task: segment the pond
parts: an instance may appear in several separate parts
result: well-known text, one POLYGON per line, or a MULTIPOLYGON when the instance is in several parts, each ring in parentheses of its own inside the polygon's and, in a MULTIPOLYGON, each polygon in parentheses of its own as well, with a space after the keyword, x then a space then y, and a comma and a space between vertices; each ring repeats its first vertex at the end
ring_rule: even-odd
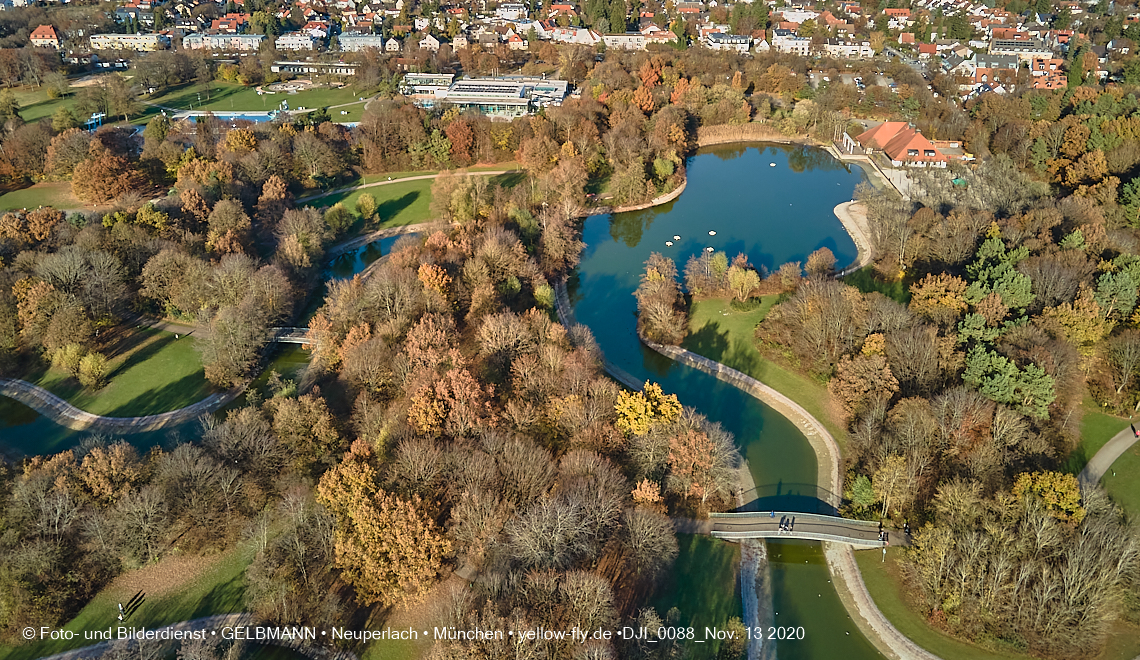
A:
MULTIPOLYGON (((773 270, 788 261, 804 261, 813 250, 828 246, 841 266, 855 261, 857 248, 832 211, 837 204, 852 199, 854 187, 864 179, 860 170, 850 170, 821 150, 798 146, 764 144, 703 149, 688 161, 688 186, 677 201, 643 211, 590 217, 584 222, 583 239, 587 245, 581 262, 570 280, 569 295, 578 321, 590 327, 607 359, 637 378, 652 380, 734 434, 761 491, 790 507, 815 500, 818 462, 810 445, 794 424, 757 400, 707 374, 676 363, 641 345, 636 335, 636 303, 633 297, 645 261, 653 251, 672 258, 682 273, 686 259, 709 247, 728 252, 729 258, 744 252, 752 264, 773 270)), ((881 657, 851 622, 830 583, 820 544, 790 541, 768 543, 777 625, 805 627, 804 640, 779 642, 776 650, 781 660, 833 658, 842 651, 845 660, 861 660, 881 657)), ((719 579, 674 577, 672 583, 710 592, 705 594, 674 594, 666 600, 682 606, 682 619, 708 625, 702 612, 684 611, 683 604, 724 601, 717 591, 739 588, 731 571, 724 571, 719 579)), ((681 571, 693 564, 684 557, 677 564, 681 571)), ((682 543, 685 548, 701 548, 704 544, 682 543)))

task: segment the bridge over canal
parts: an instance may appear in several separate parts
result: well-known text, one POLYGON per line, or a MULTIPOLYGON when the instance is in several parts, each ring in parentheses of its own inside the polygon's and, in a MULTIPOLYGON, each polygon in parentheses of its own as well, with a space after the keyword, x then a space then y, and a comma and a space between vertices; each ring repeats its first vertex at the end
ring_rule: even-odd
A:
MULTIPOLYGON (((879 539, 879 527, 877 522, 851 519, 834 516, 793 512, 766 511, 762 512, 711 513, 708 520, 676 520, 677 531, 685 533, 702 533, 726 540, 784 538, 838 542, 861 548, 880 548, 887 544, 879 539), (791 522, 790 530, 780 530, 781 521, 791 522)), ((908 545, 907 540, 901 531, 888 530, 888 542, 893 545, 908 545)))

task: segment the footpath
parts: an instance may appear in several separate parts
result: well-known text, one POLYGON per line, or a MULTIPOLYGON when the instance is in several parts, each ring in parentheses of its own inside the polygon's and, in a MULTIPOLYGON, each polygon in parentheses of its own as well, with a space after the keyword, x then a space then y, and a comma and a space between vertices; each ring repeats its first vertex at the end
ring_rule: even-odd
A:
POLYGON ((1078 476, 1078 480, 1082 487, 1086 487, 1098 484, 1104 475, 1115 461, 1136 443, 1140 440, 1133 432, 1131 426, 1122 430, 1112 438, 1092 457, 1078 476))

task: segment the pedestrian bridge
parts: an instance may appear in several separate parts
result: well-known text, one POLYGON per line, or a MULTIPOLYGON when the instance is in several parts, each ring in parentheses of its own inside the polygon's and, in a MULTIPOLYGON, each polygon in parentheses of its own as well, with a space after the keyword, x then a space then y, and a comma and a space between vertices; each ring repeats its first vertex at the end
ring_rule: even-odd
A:
POLYGON ((302 327, 276 327, 270 329, 271 337, 271 341, 278 343, 301 344, 311 344, 312 342, 305 338, 310 328, 302 327))
MULTIPOLYGON (((766 511, 762 512, 711 513, 708 521, 704 521, 709 534, 714 537, 728 540, 766 538, 788 538, 837 542, 865 548, 878 548, 888 544, 879 539, 879 522, 849 519, 836 516, 790 512, 766 511), (782 531, 779 526, 782 520, 790 522, 790 530, 782 531)), ((898 532, 889 533, 888 540, 896 545, 905 545, 904 535, 898 532)))

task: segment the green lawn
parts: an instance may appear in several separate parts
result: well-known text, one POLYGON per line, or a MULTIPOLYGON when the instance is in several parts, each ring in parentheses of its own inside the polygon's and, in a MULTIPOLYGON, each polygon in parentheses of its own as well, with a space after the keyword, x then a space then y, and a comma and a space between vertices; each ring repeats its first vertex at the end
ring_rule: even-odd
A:
MULTIPOLYGON (((199 85, 187 85, 173 89, 150 99, 145 99, 148 103, 185 110, 208 110, 217 112, 238 111, 250 111, 254 112, 269 111, 278 108, 282 101, 287 100, 291 109, 303 107, 315 108, 359 102, 360 96, 369 97, 351 88, 330 89, 322 88, 294 93, 267 93, 259 95, 254 87, 219 81, 213 81, 207 94, 199 85)), ((335 121, 341 121, 337 110, 329 109, 335 121)), ((362 114, 362 102, 359 107, 362 114)))
MULTIPOLYGON (((147 598, 127 622, 130 626, 151 628, 212 615, 243 611, 245 587, 244 571, 254 557, 250 547, 233 549, 218 557, 215 563, 183 587, 160 597, 147 598)), ((104 589, 63 628, 79 633, 73 640, 39 642, 18 647, 0 646, 0 660, 29 660, 94 643, 83 638, 83 630, 106 630, 108 626, 117 625, 118 603, 130 598, 132 594, 117 593, 110 589, 104 589)))
MULTIPOLYGON (((680 620, 676 625, 697 628, 697 639, 702 639, 704 627, 718 627, 723 629, 729 618, 742 616, 743 609, 739 584, 740 545, 701 535, 678 534, 679 553, 672 568, 663 575, 651 604, 663 620, 670 609, 676 606, 680 613, 680 620)), ((719 641, 705 644, 688 644, 686 657, 695 660, 716 657, 719 641)))
POLYGON ((1086 398, 1079 409, 1082 414, 1080 429, 1080 443, 1069 457, 1066 466, 1066 471, 1076 475, 1084 468, 1087 463, 1112 437, 1125 428, 1129 420, 1108 414, 1090 398, 1086 398))
POLYGON ((72 196, 70 182, 45 182, 26 188, 12 191, 0 196, 0 211, 4 211, 27 208, 34 209, 43 206, 52 206, 57 208, 68 209, 81 208, 83 204, 72 196))
POLYGON ((341 202, 355 213, 356 202, 362 194, 369 193, 376 199, 378 207, 379 228, 408 225, 427 221, 430 214, 429 209, 433 179, 424 180, 403 182, 363 189, 331 194, 306 202, 307 206, 326 207, 341 202))
MULTIPOLYGON (((868 590, 877 606, 884 615, 901 633, 927 650, 946 660, 1031 660, 1032 656, 1011 651, 994 651, 954 639, 929 626, 922 616, 907 604, 903 595, 913 589, 913 585, 903 578, 900 563, 903 550, 899 548, 889 548, 887 555, 887 561, 883 564, 881 551, 859 551, 854 554, 868 590)), ((1140 654, 1140 638, 1135 627, 1122 626, 1117 627, 1117 634, 1110 639, 1105 651, 1098 657, 1102 660, 1130 660, 1140 654)))
MULTIPOLYGON (((1101 484, 1106 490, 1115 502, 1121 505, 1133 520, 1140 519, 1140 443, 1136 443, 1115 461, 1101 480, 1101 484)), ((1134 652, 1140 655, 1140 648, 1134 652)))
POLYGON ((179 340, 170 332, 150 329, 137 331, 114 348, 116 355, 110 355, 108 384, 92 394, 67 374, 53 369, 45 370, 26 378, 82 409, 95 414, 122 417, 140 416, 170 411, 192 404, 206 397, 211 392, 193 339, 183 334, 179 340))
POLYGON ((874 273, 873 267, 867 266, 843 278, 844 283, 851 285, 864 293, 878 292, 904 305, 909 303, 911 296, 909 289, 909 279, 889 281, 880 280, 874 273))
POLYGON ((825 385, 790 371, 764 358, 755 346, 754 331, 777 299, 776 295, 763 296, 761 307, 749 312, 736 312, 729 307, 727 299, 711 299, 694 301, 689 312, 690 335, 682 342, 682 347, 741 371, 774 388, 802 406, 825 426, 842 446, 846 433, 832 420, 826 405, 828 394, 825 385))
POLYGON ((19 115, 25 122, 30 123, 46 117, 50 118, 60 107, 75 107, 77 100, 75 88, 67 97, 55 99, 48 98, 46 87, 36 89, 28 89, 16 91, 15 95, 20 105, 19 115))
MULTIPOLYGON (((372 195, 376 200, 378 207, 379 224, 375 226, 354 228, 348 235, 352 234, 357 228, 361 231, 420 223, 430 220, 430 209, 431 189, 435 179, 423 179, 413 181, 395 182, 391 184, 330 194, 304 202, 305 206, 328 207, 340 202, 354 212, 359 198, 366 193, 372 195)), ((514 186, 521 177, 513 172, 492 177, 492 181, 499 185, 514 186)), ((421 172, 409 174, 412 176, 430 174, 421 172)))

